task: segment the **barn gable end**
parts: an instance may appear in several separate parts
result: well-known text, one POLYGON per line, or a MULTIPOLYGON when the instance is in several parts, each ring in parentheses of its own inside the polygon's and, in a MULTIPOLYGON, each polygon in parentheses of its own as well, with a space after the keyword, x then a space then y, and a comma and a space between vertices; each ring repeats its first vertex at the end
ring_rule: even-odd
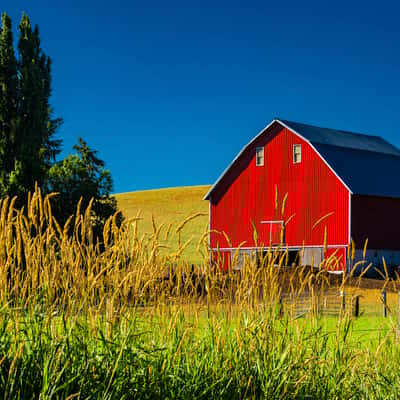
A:
MULTIPOLYGON (((235 161, 211 193, 210 206, 210 228, 214 231, 224 231, 229 240, 224 235, 213 232, 210 236, 210 244, 212 248, 227 251, 240 247, 247 250, 262 246, 277 245, 280 241, 280 227, 285 224, 284 243, 294 249, 300 249, 304 246, 322 250, 326 239, 328 248, 343 249, 347 246, 349 238, 349 191, 346 187, 308 141, 280 124, 273 124, 248 146, 235 161), (301 163, 293 164, 293 145, 301 145, 302 157, 301 163), (264 166, 256 166, 255 154, 258 147, 264 147, 264 166), (257 243, 254 237, 254 228, 257 232, 257 243), (316 224, 322 218, 323 222, 316 224)), ((345 256, 343 251, 342 260, 343 264, 345 256)))

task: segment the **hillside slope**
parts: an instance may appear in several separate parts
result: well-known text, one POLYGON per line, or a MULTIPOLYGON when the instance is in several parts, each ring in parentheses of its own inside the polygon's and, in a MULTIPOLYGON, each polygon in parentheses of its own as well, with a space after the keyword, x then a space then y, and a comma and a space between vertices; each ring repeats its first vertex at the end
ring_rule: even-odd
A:
POLYGON ((138 231, 140 236, 144 235, 149 236, 153 233, 152 216, 154 219, 156 227, 163 225, 160 236, 160 242, 168 247, 163 250, 169 253, 177 251, 178 246, 178 240, 176 229, 185 219, 193 215, 200 213, 204 214, 189 221, 183 228, 181 232, 181 242, 183 243, 190 239, 191 241, 182 253, 182 257, 186 260, 195 263, 202 262, 202 256, 196 249, 199 240, 208 227, 208 201, 201 200, 210 188, 209 184, 206 186, 196 186, 140 191, 127 193, 115 194, 119 208, 127 219, 139 216, 141 218, 138 224, 138 231), (165 237, 170 223, 171 225, 167 239, 165 237))

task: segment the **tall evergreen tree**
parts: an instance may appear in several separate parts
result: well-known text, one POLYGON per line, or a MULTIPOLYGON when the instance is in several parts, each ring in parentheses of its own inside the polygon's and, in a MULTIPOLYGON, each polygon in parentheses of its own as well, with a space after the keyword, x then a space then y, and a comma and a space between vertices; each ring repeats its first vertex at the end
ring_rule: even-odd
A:
POLYGON ((18 89, 20 98, 19 111, 18 132, 20 145, 18 150, 17 159, 19 177, 18 178, 20 184, 26 191, 33 190, 36 181, 40 188, 45 184, 47 173, 60 149, 61 141, 54 139, 54 135, 57 129, 62 122, 59 118, 53 119, 49 101, 51 93, 51 60, 44 53, 40 46, 39 31, 37 25, 33 30, 27 14, 23 14, 19 27, 19 39, 18 43, 19 57, 19 70, 18 89))
POLYGON ((14 195, 19 190, 15 187, 17 174, 15 162, 17 153, 18 138, 17 129, 18 98, 17 88, 18 86, 18 80, 17 61, 15 55, 13 43, 12 25, 10 17, 4 12, 1 17, 0 50, 0 196, 14 195))
POLYGON ((34 190, 36 183, 45 191, 56 191, 60 194, 54 202, 54 214, 62 224, 69 216, 75 212, 77 204, 82 196, 82 206, 86 207, 93 197, 92 223, 95 236, 100 239, 105 220, 116 211, 116 200, 110 194, 112 187, 112 180, 110 172, 104 168, 104 162, 97 157, 97 152, 90 149, 81 138, 74 148, 78 154, 70 155, 64 160, 56 163, 56 156, 60 151, 61 141, 53 137, 62 122, 61 118, 53 118, 50 105, 51 87, 51 61, 41 48, 38 26, 33 29, 27 15, 23 14, 19 25, 18 54, 17 59, 14 51, 11 19, 4 13, 1 19, 2 26, 0 30, 0 197, 18 195, 18 205, 24 204, 28 192, 34 190))

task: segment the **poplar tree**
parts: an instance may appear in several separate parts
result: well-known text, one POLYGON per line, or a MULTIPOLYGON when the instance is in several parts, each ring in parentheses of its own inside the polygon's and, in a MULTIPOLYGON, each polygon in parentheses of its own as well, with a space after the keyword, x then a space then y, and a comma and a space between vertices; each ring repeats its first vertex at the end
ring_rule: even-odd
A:
POLYGON ((1 17, 0 48, 0 194, 2 197, 18 193, 18 165, 16 165, 17 148, 19 140, 17 131, 18 115, 18 94, 17 90, 18 84, 18 77, 17 62, 14 50, 11 18, 4 12, 1 17))
POLYGON ((56 156, 60 151, 61 141, 54 138, 54 134, 62 122, 60 118, 53 119, 49 101, 51 94, 51 60, 43 51, 40 46, 39 30, 37 26, 33 29, 27 15, 23 14, 19 27, 19 39, 18 43, 19 57, 19 68, 18 90, 20 99, 19 106, 18 134, 19 145, 16 162, 18 166, 18 178, 20 186, 26 191, 33 190, 36 182, 40 188, 45 184, 48 170, 55 161, 56 156))
MULTIPOLYGON (((0 39, 0 197, 11 196, 18 196, 17 207, 25 204, 28 192, 34 190, 36 184, 46 192, 55 191, 59 194, 54 200, 54 216, 63 223, 76 211, 76 207, 81 198, 83 209, 93 197, 92 216, 92 224, 95 237, 100 238, 107 218, 117 211, 116 200, 110 194, 112 187, 112 178, 103 161, 97 157, 97 152, 90 149, 82 138, 74 148, 77 154, 67 156, 65 160, 56 162, 56 156, 60 153, 61 140, 55 139, 55 133, 62 122, 61 118, 53 118, 50 104, 51 88, 51 60, 43 51, 41 47, 38 27, 33 28, 27 15, 23 13, 19 26, 18 49, 18 57, 16 57, 13 42, 11 18, 5 12, 1 18, 0 39)), ((118 216, 120 222, 123 216, 118 216)))

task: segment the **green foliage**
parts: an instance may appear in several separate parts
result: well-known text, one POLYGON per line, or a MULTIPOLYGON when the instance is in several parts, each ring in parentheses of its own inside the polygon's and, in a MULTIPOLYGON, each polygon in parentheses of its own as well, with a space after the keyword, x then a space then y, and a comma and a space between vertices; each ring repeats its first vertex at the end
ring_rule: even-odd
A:
POLYGON ((115 198, 110 195, 113 184, 110 171, 105 169, 105 163, 97 155, 97 151, 90 149, 86 143, 82 138, 78 138, 78 144, 73 147, 77 153, 68 155, 65 159, 54 164, 49 170, 48 185, 47 190, 51 192, 57 192, 58 196, 53 199, 53 212, 59 223, 64 224, 70 216, 75 214, 78 203, 81 201, 81 208, 86 209, 93 198, 91 210, 93 223, 93 231, 96 238, 100 237, 103 231, 104 224, 107 219, 117 211, 117 206, 115 198))
POLYGON ((19 25, 18 52, 18 59, 16 58, 13 43, 12 27, 10 18, 5 12, 2 16, 2 25, 0 37, 0 193, 1 197, 18 195, 22 205, 29 191, 33 191, 36 183, 42 188, 46 180, 48 170, 59 152, 61 141, 54 139, 55 134, 62 121, 58 118, 52 118, 52 113, 49 101, 51 94, 51 61, 41 48, 38 27, 33 28, 26 14, 23 15, 19 25))
POLYGON ((116 211, 116 201, 109 196, 112 186, 111 173, 104 169, 104 162, 97 157, 95 152, 89 149, 85 142, 79 138, 79 143, 75 148, 79 154, 69 156, 63 161, 56 163, 56 157, 60 151, 61 141, 54 138, 56 132, 62 122, 61 118, 53 118, 50 104, 51 88, 51 61, 41 48, 39 30, 37 26, 33 28, 27 15, 23 13, 19 26, 18 49, 18 60, 15 54, 13 40, 11 19, 5 12, 1 19, 2 25, 0 36, 0 197, 18 196, 17 207, 25 203, 29 192, 33 192, 36 185, 45 192, 54 190, 60 193, 55 202, 55 214, 60 222, 65 222, 70 215, 74 214, 81 196, 85 209, 93 197, 92 216, 95 236, 100 236, 106 219, 116 211))
POLYGON ((18 146, 17 128, 18 104, 18 76, 17 61, 15 55, 13 44, 12 26, 10 17, 4 13, 1 18, 2 27, 0 35, 0 133, 0 195, 4 196, 17 191, 14 182, 19 173, 16 161, 18 146))
POLYGON ((20 118, 18 128, 19 139, 21 146, 17 155, 22 167, 19 176, 21 186, 27 190, 32 190, 37 182, 40 188, 45 183, 47 172, 60 150, 60 141, 53 138, 54 134, 61 123, 60 119, 52 119, 49 101, 51 93, 51 62, 49 57, 45 55, 40 45, 39 31, 37 25, 33 30, 26 14, 23 14, 19 27, 19 40, 18 44, 19 54, 19 76, 18 85, 20 100, 19 108, 20 112, 20 118))
MULTIPOLYGON (((108 322, 103 318, 87 315, 69 316, 51 311, 44 313, 31 312, 21 315, 3 307, 0 311, 0 395, 4 398, 29 399, 33 398, 54 399, 76 398, 89 399, 238 399, 250 398, 284 399, 375 399, 398 398, 400 387, 400 354, 394 339, 390 339, 379 344, 364 343, 351 333, 352 321, 347 319, 338 320, 336 329, 327 333, 317 325, 313 328, 304 328, 304 321, 279 320, 271 314, 255 315, 238 314, 232 321, 216 315, 198 316, 203 325, 196 324, 195 320, 185 317, 183 312, 169 310, 168 315, 155 314, 150 318, 128 310, 118 321, 108 322)), ((316 320, 306 321, 315 325, 316 320)))

